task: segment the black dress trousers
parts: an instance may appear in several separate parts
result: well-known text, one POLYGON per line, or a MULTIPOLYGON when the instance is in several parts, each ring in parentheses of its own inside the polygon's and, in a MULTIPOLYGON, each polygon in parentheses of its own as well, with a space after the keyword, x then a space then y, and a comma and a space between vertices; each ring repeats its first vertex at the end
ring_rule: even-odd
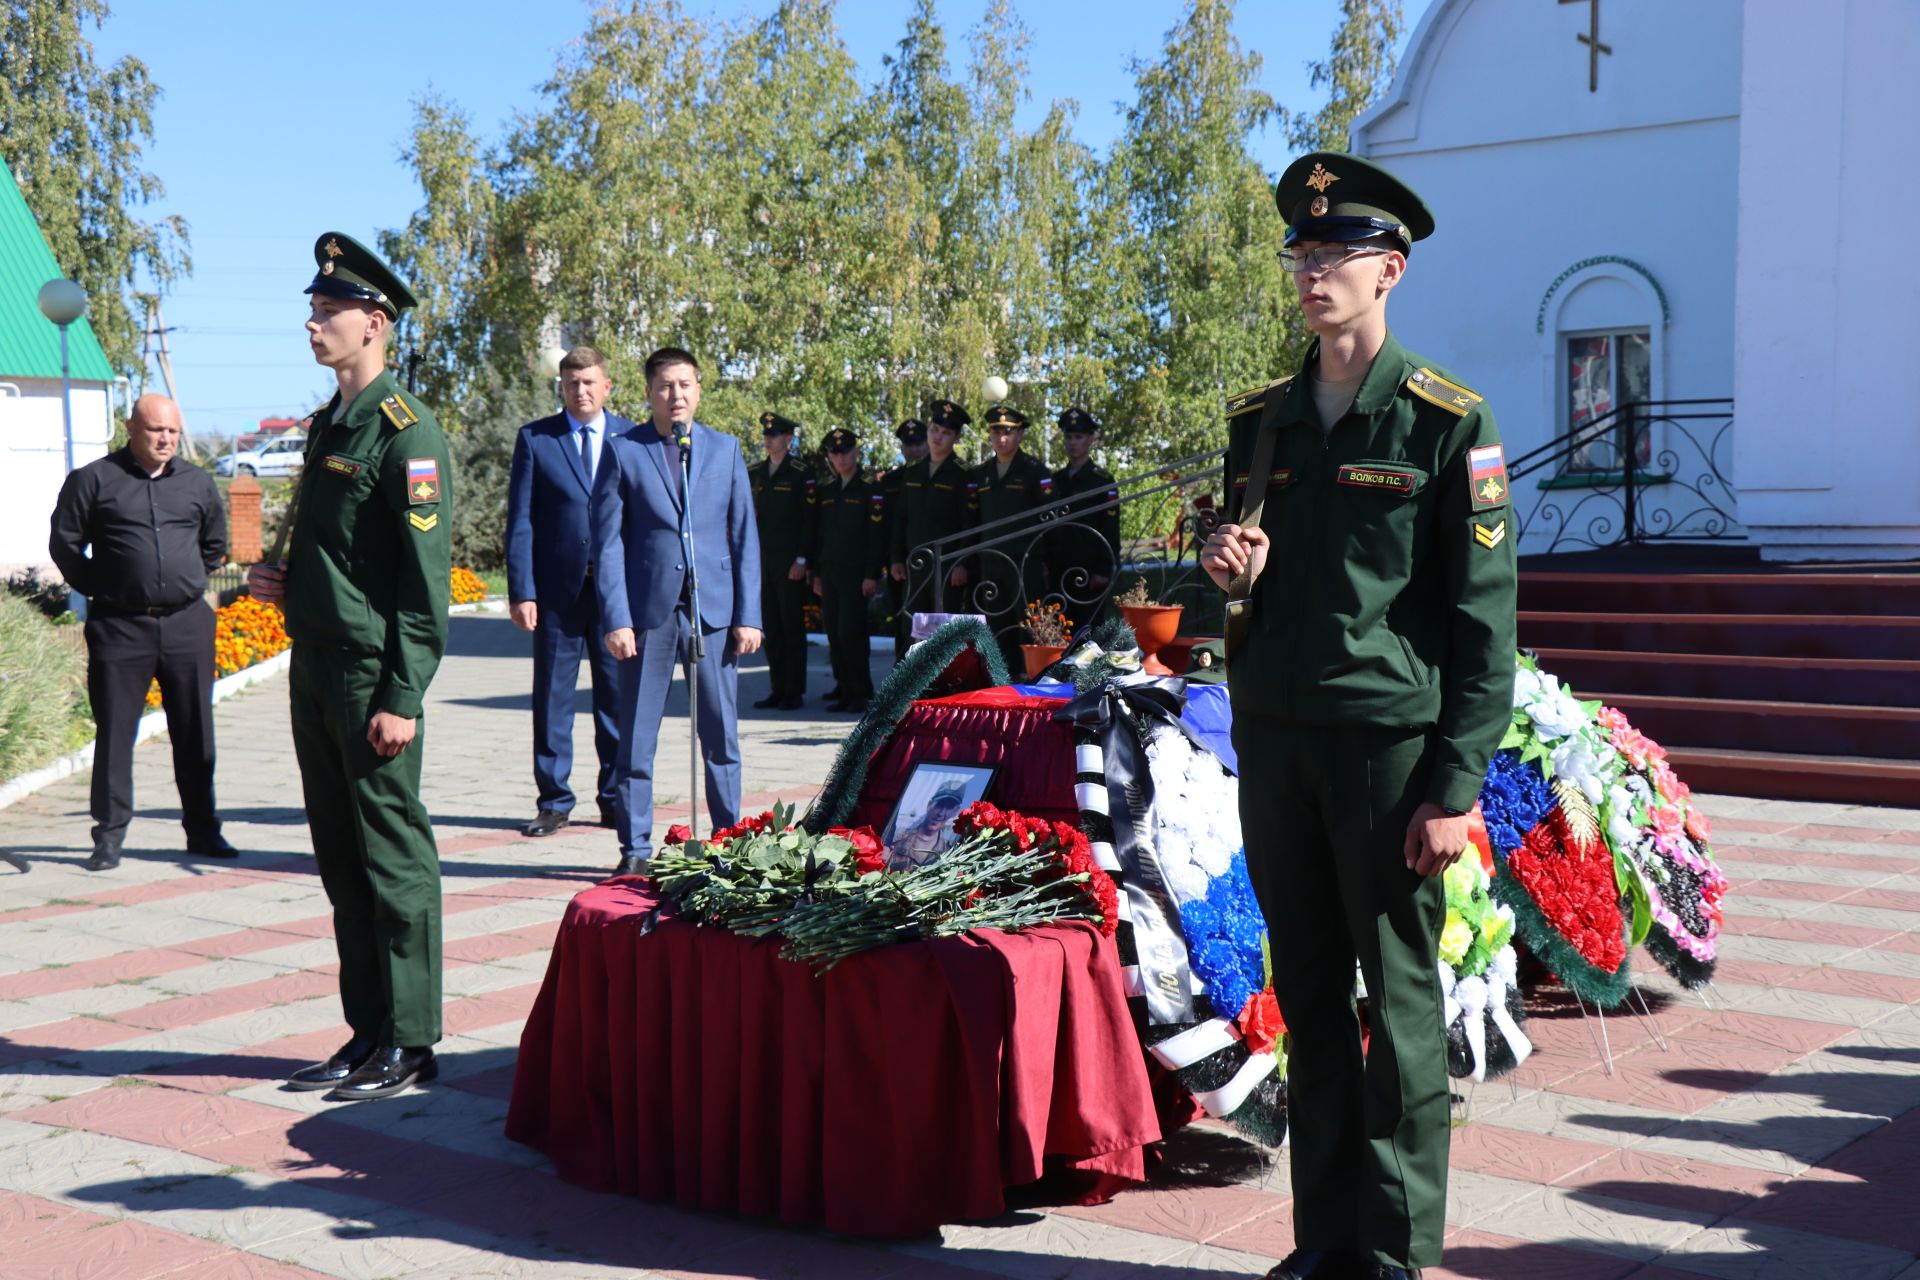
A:
POLYGON ((133 813, 132 769, 134 740, 150 684, 158 678, 171 743, 183 825, 189 839, 209 838, 220 831, 214 796, 215 743, 211 696, 215 656, 215 613, 202 599, 165 615, 113 614, 91 616, 84 626, 88 653, 88 689, 97 729, 91 796, 94 842, 120 843, 133 813))

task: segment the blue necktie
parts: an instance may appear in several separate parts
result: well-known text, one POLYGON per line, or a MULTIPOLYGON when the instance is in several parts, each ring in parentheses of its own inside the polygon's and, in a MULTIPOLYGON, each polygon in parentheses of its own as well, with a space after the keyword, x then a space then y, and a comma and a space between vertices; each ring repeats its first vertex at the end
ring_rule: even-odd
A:
POLYGON ((593 428, 589 425, 583 425, 580 432, 580 453, 582 465, 589 485, 592 481, 594 468, 594 458, 592 444, 592 434, 593 428))

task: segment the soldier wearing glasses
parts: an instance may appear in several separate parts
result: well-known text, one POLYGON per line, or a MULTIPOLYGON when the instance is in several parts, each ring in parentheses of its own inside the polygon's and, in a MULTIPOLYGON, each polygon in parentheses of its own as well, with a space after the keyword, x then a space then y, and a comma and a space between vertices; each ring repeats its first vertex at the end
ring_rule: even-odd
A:
POLYGON ((1275 199, 1288 228, 1282 255, 1315 338, 1298 373, 1230 399, 1227 521, 1209 538, 1200 563, 1230 597, 1245 600, 1246 631, 1228 666, 1249 868, 1269 927, 1276 993, 1291 1036, 1289 1078, 1296 1251, 1268 1274, 1278 1280, 1404 1280, 1441 1259, 1450 1120, 1441 995, 1435 976, 1445 905, 1441 873, 1469 849, 1467 819, 1512 712, 1515 572, 1504 462, 1492 415, 1480 396, 1392 339, 1385 304, 1405 279, 1412 244, 1432 233, 1435 220, 1418 196, 1387 171, 1351 155, 1321 152, 1296 159, 1279 181, 1275 199), (1371 1039, 1363 1056, 1352 992, 1356 959, 1368 992, 1371 1039))

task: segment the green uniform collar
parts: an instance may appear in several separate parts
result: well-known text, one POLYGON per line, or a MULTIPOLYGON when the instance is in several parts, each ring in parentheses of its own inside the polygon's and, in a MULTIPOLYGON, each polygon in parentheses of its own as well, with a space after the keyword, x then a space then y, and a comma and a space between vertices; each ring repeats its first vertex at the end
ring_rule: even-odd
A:
MULTIPOLYGON (((1355 395, 1349 414, 1371 415, 1382 411, 1392 404, 1412 369, 1410 358, 1390 332, 1355 395)), ((1316 337, 1303 358, 1301 376, 1293 378, 1284 389, 1277 420, 1281 426, 1297 422, 1312 424, 1317 423, 1317 413, 1313 405, 1310 373, 1317 364, 1320 342, 1316 337)))
POLYGON ((338 391, 330 405, 330 422, 334 424, 359 425, 379 414, 379 406, 385 400, 398 394, 400 389, 390 370, 383 368, 380 374, 362 390, 352 403, 342 412, 338 409, 340 397, 338 391))

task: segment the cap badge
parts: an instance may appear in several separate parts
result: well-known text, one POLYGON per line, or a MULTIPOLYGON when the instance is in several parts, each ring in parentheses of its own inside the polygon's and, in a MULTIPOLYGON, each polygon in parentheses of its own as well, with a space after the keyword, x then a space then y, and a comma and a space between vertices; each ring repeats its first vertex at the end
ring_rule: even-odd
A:
POLYGON ((1327 188, 1334 182, 1339 180, 1337 176, 1326 169, 1323 164, 1317 163, 1306 181, 1306 185, 1318 192, 1324 193, 1327 188))
POLYGON ((330 276, 334 271, 334 265, 333 260, 329 259, 321 264, 321 275, 330 276))
POLYGON ((336 238, 330 237, 324 246, 324 252, 331 258, 342 256, 345 251, 340 247, 336 238))
POLYGON ((1324 216, 1328 212, 1329 202, 1323 194, 1313 198, 1310 204, 1310 215, 1316 217, 1324 216))

